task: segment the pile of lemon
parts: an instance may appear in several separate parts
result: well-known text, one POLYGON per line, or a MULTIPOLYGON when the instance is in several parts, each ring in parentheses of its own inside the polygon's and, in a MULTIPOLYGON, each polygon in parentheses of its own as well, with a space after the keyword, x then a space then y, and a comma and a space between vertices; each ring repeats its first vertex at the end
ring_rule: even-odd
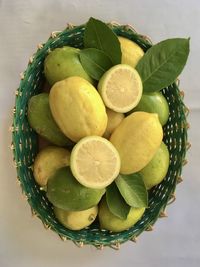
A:
POLYGON ((101 228, 117 232, 127 229, 136 223, 144 213, 145 208, 132 208, 125 220, 120 219, 109 211, 104 195, 107 187, 121 174, 130 174, 138 172, 142 175, 143 180, 148 190, 159 183, 166 175, 169 164, 169 153, 166 145, 162 142, 163 136, 162 126, 168 121, 169 111, 167 101, 161 93, 143 94, 142 82, 138 73, 134 68, 145 52, 135 43, 119 36, 122 54, 122 64, 116 65, 105 72, 97 85, 88 75, 83 68, 78 57, 79 49, 68 47, 57 48, 46 57, 44 67, 44 72, 47 80, 51 86, 50 93, 42 93, 31 98, 28 107, 28 117, 31 127, 41 136, 48 140, 52 145, 47 146, 39 152, 34 162, 33 171, 36 182, 45 190, 49 201, 53 204, 55 216, 66 227, 73 230, 79 230, 90 225, 96 219, 97 215, 101 228))

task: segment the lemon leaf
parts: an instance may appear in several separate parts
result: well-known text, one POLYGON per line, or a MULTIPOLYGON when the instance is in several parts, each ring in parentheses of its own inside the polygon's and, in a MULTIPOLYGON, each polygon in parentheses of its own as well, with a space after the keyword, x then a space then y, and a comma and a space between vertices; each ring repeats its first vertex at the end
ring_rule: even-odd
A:
POLYGON ((98 49, 94 48, 88 48, 80 51, 79 55, 81 63, 84 69, 90 77, 91 76, 93 79, 98 80, 99 80, 104 73, 113 66, 111 59, 102 51, 98 49))
POLYGON ((113 183, 107 187, 106 192, 106 201, 110 212, 121 219, 126 219, 130 210, 131 207, 127 204, 121 195, 115 183, 113 183))
POLYGON ((143 83, 143 88, 144 92, 153 92, 158 91, 168 86, 174 82, 183 69, 186 63, 189 53, 189 39, 179 38, 175 38, 173 39, 168 39, 161 42, 151 47, 140 60, 136 67, 136 69, 139 73, 142 79, 143 83))
POLYGON ((119 174, 117 178, 116 177, 115 182, 122 196, 128 205, 129 205, 136 208, 147 207, 148 205, 148 193, 144 183, 141 175, 137 173, 133 173, 135 174, 125 175, 119 174))
POLYGON ((99 20, 95 19, 91 17, 86 25, 85 31, 84 34, 84 47, 87 48, 96 48, 103 51, 111 58, 112 62, 114 65, 122 63, 121 62, 121 52, 120 43, 117 37, 117 36, 106 24, 99 20))

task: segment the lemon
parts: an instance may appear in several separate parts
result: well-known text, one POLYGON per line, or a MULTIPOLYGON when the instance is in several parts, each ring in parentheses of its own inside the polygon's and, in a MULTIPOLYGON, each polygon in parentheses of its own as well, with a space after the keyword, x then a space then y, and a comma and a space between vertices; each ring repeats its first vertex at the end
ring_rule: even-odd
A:
POLYGON ((52 204, 57 207, 64 210, 71 211, 79 211, 88 209, 98 204, 102 197, 105 192, 105 189, 94 189, 88 188, 80 184, 73 176, 69 167, 64 167, 59 169, 48 179, 47 188, 47 197, 52 204))
POLYGON ((53 85, 55 82, 60 81, 69 77, 74 76, 79 76, 89 81, 90 82, 92 82, 92 80, 88 75, 83 68, 79 59, 79 52, 80 50, 76 48, 65 46, 61 48, 57 48, 51 52, 50 53, 46 58, 44 64, 44 72, 47 79, 50 85, 53 85))
POLYGON ((119 155, 117 151, 113 145, 106 139, 102 137, 96 136, 90 136, 84 138, 75 145, 71 153, 70 164, 71 169, 74 176, 81 184, 89 188, 94 188, 99 189, 104 188, 113 182, 114 179, 118 176, 120 168, 120 160, 119 155))
POLYGON ((122 37, 118 37, 118 38, 120 42, 122 54, 122 59, 121 63, 123 64, 127 64, 133 67, 137 67, 136 66, 139 61, 143 56, 144 54, 144 52, 141 47, 134 42, 126 38, 122 37))
POLYGON ((45 93, 42 93, 31 97, 28 104, 28 120, 30 125, 39 135, 43 137, 50 142, 56 145, 61 146, 68 146, 72 145, 72 141, 67 138, 61 131, 53 119, 49 105, 49 94, 45 93))
POLYGON ((142 82, 140 77, 137 71, 133 68, 128 65, 124 64, 119 64, 114 66, 104 73, 100 80, 98 84, 98 90, 103 100, 105 105, 112 110, 117 112, 124 113, 129 111, 135 107, 139 102, 142 95, 142 82))
POLYGON ((153 157, 161 143, 163 136, 163 132, 162 127, 159 121, 157 114, 150 113, 144 112, 135 112, 125 118, 115 130, 112 134, 110 138, 111 143, 115 146, 119 153, 121 161, 121 166, 120 173, 125 174, 129 174, 134 173, 139 171, 147 165, 153 157))
POLYGON ((119 125, 124 118, 124 114, 120 113, 118 113, 107 108, 106 111, 108 118, 107 126, 106 131, 105 131, 103 136, 108 139, 117 126, 119 125))
POLYGON ((92 224, 96 217, 98 212, 98 206, 95 206, 91 208, 86 210, 80 211, 67 211, 54 207, 54 212, 56 217, 60 223, 66 227, 71 230, 80 230, 92 224))
POLYGON ((107 124, 107 116, 105 107, 101 98, 96 89, 89 82, 82 78, 74 76, 66 79, 62 81, 56 83, 51 89, 49 99, 51 111, 54 118, 56 122, 64 134, 72 140, 76 142, 82 138, 86 136, 95 135, 102 136, 105 131, 107 124))
POLYGON ((98 216, 100 224, 101 229, 104 229, 109 230, 115 232, 120 232, 128 229, 134 225, 135 223, 139 221, 143 214, 145 210, 145 208, 131 208, 128 215, 126 219, 122 219, 118 217, 111 213, 107 205, 106 200, 104 197, 100 204, 99 208, 99 212, 98 216))
POLYGON ((143 94, 140 101, 137 106, 132 110, 135 111, 143 111, 151 113, 157 113, 161 124, 162 126, 166 124, 168 120, 169 116, 169 108, 168 103, 165 97, 159 92, 155 92, 153 93, 147 93, 143 94))
POLYGON ((169 152, 167 146, 162 142, 151 161, 139 172, 142 176, 147 189, 149 189, 158 184, 163 180, 167 173, 169 165, 169 152))
POLYGON ((38 153, 34 162, 33 169, 33 171, 34 177, 37 183, 41 186, 46 186, 48 178, 58 169, 65 166, 69 166, 70 155, 69 151, 63 148, 51 146, 49 146, 42 150, 38 153))

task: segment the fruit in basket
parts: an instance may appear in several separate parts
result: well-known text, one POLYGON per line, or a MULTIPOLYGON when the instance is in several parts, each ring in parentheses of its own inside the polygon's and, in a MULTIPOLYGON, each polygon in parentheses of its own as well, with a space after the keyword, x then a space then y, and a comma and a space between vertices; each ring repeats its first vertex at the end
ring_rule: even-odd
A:
POLYGON ((47 187, 47 197, 52 204, 57 207, 64 210, 71 211, 79 211, 83 210, 88 209, 98 204, 101 198, 105 192, 105 189, 94 189, 88 188, 80 184, 73 176, 69 167, 63 167, 55 172, 48 180, 47 187))
POLYGON ((56 122, 65 135, 75 142, 79 141, 83 137, 91 135, 97 135, 102 136, 105 131, 107 124, 107 116, 105 107, 101 98, 96 89, 89 82, 84 79, 80 77, 75 76, 66 79, 62 81, 56 83, 51 89, 49 98, 51 111, 56 122))
POLYGON ((129 113, 136 111, 143 111, 151 113, 157 113, 161 124, 162 126, 166 124, 168 120, 169 116, 169 107, 168 103, 166 99, 162 94, 161 92, 154 92, 152 93, 147 93, 143 94, 140 101, 136 107, 130 112, 129 113))
POLYGON ((71 230, 80 230, 92 224, 96 217, 98 212, 98 206, 95 206, 86 210, 80 211, 67 211, 54 207, 54 212, 56 217, 60 223, 66 227, 71 230))
POLYGON ((82 139, 75 145, 71 153, 70 164, 71 169, 74 176, 81 184, 89 188, 93 188, 97 189, 106 187, 113 182, 114 179, 118 176, 120 168, 120 160, 119 155, 116 149, 107 139, 97 136, 90 136, 82 139))
POLYGON ((92 79, 89 76, 85 71, 82 66, 79 59, 79 49, 67 46, 65 46, 61 48, 57 48, 51 52, 50 53, 46 58, 44 64, 44 72, 47 79, 50 85, 52 85, 57 82, 72 76, 79 76, 87 80, 92 83, 92 79))
POLYGON ((51 112, 49 105, 49 94, 45 93, 42 93, 31 97, 28 103, 28 119, 31 126, 37 133, 52 143, 59 146, 63 146, 72 145, 72 141, 67 138, 61 131, 58 127, 53 118, 51 112))
POLYGON ((118 37, 118 38, 120 42, 122 54, 122 64, 127 64, 133 67, 135 67, 141 58, 143 57, 144 53, 144 52, 141 47, 134 42, 126 38, 122 37, 118 37))
POLYGON ((114 131, 124 118, 124 114, 123 113, 119 113, 114 111, 107 108, 106 111, 108 118, 107 126, 103 136, 108 139, 112 133, 114 131))
POLYGON ((134 173, 139 171, 147 165, 153 157, 161 143, 163 136, 163 130, 158 118, 158 115, 156 114, 144 112, 135 112, 125 118, 115 130, 112 134, 110 138, 111 143, 115 146, 119 153, 121 161, 121 166, 120 173, 125 174, 129 174, 134 173))
POLYGON ((142 216, 145 210, 145 208, 131 208, 126 219, 122 219, 116 216, 112 213, 110 211, 107 205, 106 200, 107 199, 103 198, 100 204, 99 208, 99 212, 98 216, 101 229, 104 229, 109 230, 113 232, 120 232, 128 229, 134 225, 142 216))
POLYGON ((158 184, 163 180, 167 173, 169 165, 169 152, 167 146, 162 142, 160 146, 153 157, 151 161, 139 172, 142 176, 144 182, 147 189, 149 189, 158 184))
POLYGON ((142 82, 140 77, 137 71, 133 68, 128 65, 124 64, 118 64, 108 70, 104 74, 101 78, 98 84, 98 90, 104 102, 105 106, 116 112, 125 113, 129 111, 135 107, 139 102, 142 95, 142 82))
POLYGON ((45 187, 47 183, 49 177, 51 177, 57 169, 58 169, 65 166, 69 166, 70 156, 70 152, 66 149, 59 147, 53 146, 49 146, 39 152, 36 157, 34 163, 33 167, 33 171, 34 177, 36 181, 40 186, 45 187))

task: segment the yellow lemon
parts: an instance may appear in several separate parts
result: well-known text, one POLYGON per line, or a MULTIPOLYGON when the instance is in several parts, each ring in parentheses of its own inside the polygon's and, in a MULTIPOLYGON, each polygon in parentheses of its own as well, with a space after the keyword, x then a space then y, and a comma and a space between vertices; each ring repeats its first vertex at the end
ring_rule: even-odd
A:
POLYGON ((124 118, 125 117, 124 114, 113 111, 107 108, 106 111, 108 117, 108 121, 106 131, 105 131, 103 136, 108 139, 112 133, 121 122, 124 118))
POLYGON ((144 52, 141 47, 134 42, 126 38, 122 37, 118 37, 118 38, 120 42, 122 54, 122 59, 121 63, 123 64, 127 64, 131 66, 131 67, 135 67, 139 61, 143 56, 144 54, 144 52))
POLYGON ((96 217, 98 212, 98 206, 95 206, 91 208, 86 210, 78 211, 67 211, 54 207, 54 212, 56 217, 60 223, 66 227, 71 230, 80 230, 92 224, 96 217))
POLYGON ((128 215, 126 219, 122 219, 118 217, 111 213, 107 205, 106 200, 104 197, 100 204, 99 208, 99 212, 98 216, 100 224, 101 229, 104 229, 109 230, 115 232, 120 232, 128 229, 134 225, 142 216, 145 210, 145 208, 131 208, 128 215))
POLYGON ((48 180, 50 176, 52 176, 56 170, 60 168, 65 166, 69 166, 70 156, 70 152, 67 150, 63 148, 53 146, 49 146, 38 153, 33 166, 33 171, 34 177, 37 183, 41 186, 46 186, 48 180))
POLYGON ((119 153, 121 161, 121 167, 120 172, 123 174, 129 174, 134 173, 139 171, 147 165, 153 157, 161 143, 163 136, 163 132, 162 127, 159 121, 157 114, 150 113, 144 112, 135 112, 125 118, 115 130, 112 134, 110 139, 111 143, 115 146, 119 153))
POLYGON ((78 181, 81 184, 89 188, 100 189, 104 188, 113 182, 114 179, 118 176, 120 168, 120 160, 119 155, 117 151, 113 145, 106 139, 102 137, 96 136, 90 136, 84 138, 77 143, 74 147, 71 153, 70 164, 71 169, 74 176, 78 181))
POLYGON ((137 71, 133 68, 128 65, 124 64, 119 64, 114 66, 104 73, 100 80, 98 84, 98 90, 103 100, 105 105, 112 110, 117 112, 124 113, 128 112, 138 104, 141 98, 143 88, 141 79, 137 71))
POLYGON ((82 138, 86 136, 95 135, 102 136, 105 131, 107 124, 107 116, 105 107, 101 98, 96 89, 89 82, 84 79, 80 77, 75 76, 66 79, 62 81, 56 83, 51 89, 49 97, 49 101, 52 114, 57 124, 64 134, 72 140, 76 142, 82 138))

